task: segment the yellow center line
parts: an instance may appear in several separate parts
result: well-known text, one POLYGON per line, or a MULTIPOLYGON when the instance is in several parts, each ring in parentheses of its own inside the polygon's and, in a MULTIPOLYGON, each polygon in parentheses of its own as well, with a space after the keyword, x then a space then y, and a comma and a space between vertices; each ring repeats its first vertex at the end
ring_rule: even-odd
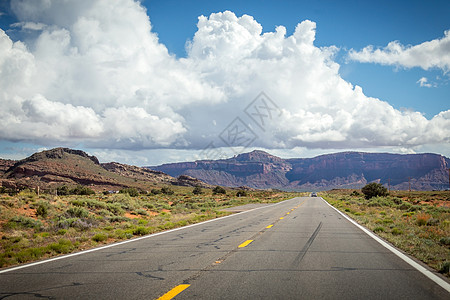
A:
POLYGON ((268 225, 266 228, 268 229, 272 227, 273 227, 273 223, 272 225, 268 225))
POLYGON ((285 214, 287 214, 287 215, 291 213, 289 212, 285 214))
POLYGON ((252 242, 254 241, 252 240, 248 240, 244 242, 238 246, 238 248, 242 248, 247 246, 248 245, 252 242))
POLYGON ((188 284, 182 284, 175 287, 171 290, 156 300, 168 300, 172 299, 177 295, 183 291, 191 285, 188 284))
POLYGON ((284 217, 280 217, 280 220, 284 219, 284 217))

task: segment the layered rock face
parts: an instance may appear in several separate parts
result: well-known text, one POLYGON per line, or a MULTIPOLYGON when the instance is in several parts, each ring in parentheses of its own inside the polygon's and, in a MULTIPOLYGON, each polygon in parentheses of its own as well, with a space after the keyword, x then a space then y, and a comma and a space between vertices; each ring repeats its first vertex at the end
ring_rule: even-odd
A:
POLYGON ((208 160, 182 163, 166 164, 149 168, 161 171, 173 176, 185 174, 199 179, 210 184, 234 187, 245 185, 254 188, 275 188, 287 190, 322 190, 334 188, 360 188, 369 182, 376 181, 386 185, 390 184, 393 189, 408 189, 410 182, 413 189, 422 190, 444 189, 448 188, 448 169, 450 165, 450 160, 443 156, 435 154, 413 154, 403 155, 399 154, 379 153, 346 152, 319 156, 312 158, 284 159, 274 156, 262 151, 256 150, 252 152, 241 154, 232 158, 223 160, 208 160))

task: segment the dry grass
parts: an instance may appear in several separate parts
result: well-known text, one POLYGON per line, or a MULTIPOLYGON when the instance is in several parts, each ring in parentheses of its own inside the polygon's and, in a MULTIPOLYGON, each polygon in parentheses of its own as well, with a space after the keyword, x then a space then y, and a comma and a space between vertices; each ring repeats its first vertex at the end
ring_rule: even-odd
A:
POLYGON ((24 191, 14 196, 0 193, 0 268, 90 248, 107 243, 113 243, 118 241, 199 222, 226 215, 231 213, 222 211, 223 208, 250 203, 264 202, 269 203, 276 202, 297 196, 297 194, 265 191, 248 192, 246 197, 236 197, 236 191, 227 191, 227 194, 213 195, 211 190, 203 189, 204 193, 200 195, 192 194, 193 188, 181 187, 175 187, 172 195, 160 194, 154 195, 150 194, 132 197, 127 194, 117 194, 107 195, 99 194, 88 196, 65 196, 43 195, 37 196, 33 191, 24 191))
POLYGON ((388 197, 378 197, 366 200, 362 195, 358 195, 351 190, 334 190, 320 195, 334 206, 347 214, 359 223, 363 225, 401 249, 419 259, 438 271, 450 277, 448 266, 450 262, 450 192, 394 192, 388 197))

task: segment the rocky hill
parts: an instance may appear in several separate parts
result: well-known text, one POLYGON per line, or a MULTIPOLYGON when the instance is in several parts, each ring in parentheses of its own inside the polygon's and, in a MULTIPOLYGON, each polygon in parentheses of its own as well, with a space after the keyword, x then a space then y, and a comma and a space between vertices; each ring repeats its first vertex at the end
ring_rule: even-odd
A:
POLYGON ((25 187, 34 188, 38 186, 42 189, 51 189, 63 185, 75 185, 79 184, 91 186, 93 189, 102 190, 115 190, 125 187, 134 187, 145 190, 165 185, 204 186, 208 186, 196 178, 188 178, 182 175, 179 179, 168 175, 160 171, 154 171, 147 169, 113 162, 111 163, 100 164, 97 158, 82 151, 65 148, 56 148, 51 150, 36 153, 20 161, 0 160, 0 180, 1 186, 12 188, 21 188, 25 187))
POLYGON ((379 182, 387 186, 390 184, 392 189, 408 189, 410 183, 413 190, 438 190, 448 188, 448 169, 450 165, 450 160, 443 156, 435 154, 410 154, 406 155, 382 153, 346 152, 319 156, 312 158, 283 159, 269 154, 263 151, 256 150, 249 153, 244 153, 232 158, 220 160, 209 160, 181 163, 166 164, 149 168, 167 173, 172 176, 187 175, 197 178, 209 184, 235 187, 244 185, 254 188, 277 188, 287 190, 323 190, 335 188, 359 188, 372 181, 379 182))
POLYGON ((0 177, 11 167, 16 163, 17 163, 17 161, 4 159, 0 159, 0 177))

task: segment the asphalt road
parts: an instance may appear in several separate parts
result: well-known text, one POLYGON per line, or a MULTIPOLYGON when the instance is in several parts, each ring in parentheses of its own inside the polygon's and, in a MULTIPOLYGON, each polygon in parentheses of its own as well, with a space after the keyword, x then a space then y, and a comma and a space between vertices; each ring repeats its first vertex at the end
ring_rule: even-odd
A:
POLYGON ((86 253, 6 272, 0 273, 0 299, 56 298, 73 299, 155 299, 169 292, 169 296, 177 294, 176 299, 450 299, 450 293, 429 279, 381 245, 343 217, 320 198, 295 198, 280 203, 189 227, 86 253))

